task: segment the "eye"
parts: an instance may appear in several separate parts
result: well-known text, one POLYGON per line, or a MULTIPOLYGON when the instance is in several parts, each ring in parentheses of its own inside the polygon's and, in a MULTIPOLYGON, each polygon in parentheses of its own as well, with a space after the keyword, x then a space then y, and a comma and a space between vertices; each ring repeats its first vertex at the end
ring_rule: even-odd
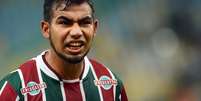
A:
POLYGON ((79 21, 79 25, 85 27, 86 27, 92 24, 94 22, 90 19, 87 19, 79 21))
POLYGON ((74 22, 70 20, 65 18, 66 19, 63 18, 61 18, 57 20, 57 24, 67 26, 71 26, 73 23, 74 22))

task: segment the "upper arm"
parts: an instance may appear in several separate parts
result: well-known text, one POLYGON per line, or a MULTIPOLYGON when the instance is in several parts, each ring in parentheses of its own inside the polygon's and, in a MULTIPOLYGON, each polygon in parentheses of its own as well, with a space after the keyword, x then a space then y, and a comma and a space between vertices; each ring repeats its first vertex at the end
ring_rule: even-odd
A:
POLYGON ((19 75, 17 71, 11 73, 10 74, 3 78, 0 82, 0 101, 18 101, 20 97, 21 98, 22 96, 20 92, 21 84, 20 80, 21 82, 19 75))
POLYGON ((119 96, 120 101, 128 101, 127 95, 125 90, 124 86, 122 86, 121 91, 120 98, 119 96))
POLYGON ((123 83, 121 79, 115 74, 114 74, 118 82, 116 93, 117 94, 116 99, 119 101, 128 101, 128 100, 125 88, 123 83))
POLYGON ((3 101, 16 101, 16 100, 18 97, 18 95, 14 88, 11 86, 10 82, 6 81, 4 81, 4 80, 0 82, 0 100, 3 101))

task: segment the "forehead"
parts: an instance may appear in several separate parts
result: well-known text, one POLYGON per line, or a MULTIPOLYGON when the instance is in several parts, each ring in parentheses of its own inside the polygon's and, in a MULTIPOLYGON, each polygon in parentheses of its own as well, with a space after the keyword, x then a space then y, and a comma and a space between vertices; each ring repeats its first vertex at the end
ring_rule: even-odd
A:
POLYGON ((66 8, 64 3, 60 4, 57 8, 54 7, 52 11, 53 11, 53 17, 52 15, 53 19, 60 17, 61 16, 62 16, 72 19, 78 20, 78 19, 88 16, 92 16, 92 10, 90 6, 88 6, 90 5, 86 3, 78 4, 73 4, 67 7, 66 8))

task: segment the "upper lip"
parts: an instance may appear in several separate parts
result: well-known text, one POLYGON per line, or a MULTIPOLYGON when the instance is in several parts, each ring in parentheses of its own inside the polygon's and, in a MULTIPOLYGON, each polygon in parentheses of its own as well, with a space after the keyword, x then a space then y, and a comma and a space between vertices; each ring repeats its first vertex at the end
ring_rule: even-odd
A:
POLYGON ((72 47, 82 47, 80 46, 84 45, 85 42, 81 40, 77 40, 73 41, 70 41, 66 43, 66 46, 69 47, 69 46, 72 47))

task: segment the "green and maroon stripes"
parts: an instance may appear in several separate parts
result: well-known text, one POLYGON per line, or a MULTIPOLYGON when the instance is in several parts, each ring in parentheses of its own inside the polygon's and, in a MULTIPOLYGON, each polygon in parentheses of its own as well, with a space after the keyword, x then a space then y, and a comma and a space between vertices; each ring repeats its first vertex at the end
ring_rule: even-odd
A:
POLYGON ((3 85, 1 89, 0 90, 0 100, 3 101, 17 101, 15 100, 19 97, 18 96, 16 92, 13 87, 12 87, 8 81, 6 81, 3 85))
POLYGON ((5 83, 6 80, 10 85, 11 85, 14 90, 15 92, 16 90, 16 92, 21 99, 19 100, 22 101, 23 100, 23 96, 20 92, 20 89, 22 86, 20 82, 21 81, 19 75, 17 71, 14 71, 12 72, 8 75, 1 81, 0 86, 1 88, 1 83, 5 83))
POLYGON ((31 60, 25 63, 20 66, 20 70, 21 70, 25 87, 21 89, 21 93, 23 93, 23 95, 27 96, 27 100, 30 101, 42 101, 42 96, 41 89, 43 88, 34 87, 32 87, 36 85, 39 86, 42 84, 39 80, 38 73, 36 65, 36 61, 35 60, 31 60), (33 94, 31 93, 33 90, 33 94), (34 92, 35 91, 37 92, 34 92), (38 92, 40 93, 37 93, 38 92))
MULTIPOLYGON (((101 64, 97 62, 94 60, 90 60, 91 64, 92 63, 94 71, 98 79, 98 80, 102 81, 99 79, 103 76, 106 76, 110 78, 111 80, 112 78, 112 77, 106 67, 105 67, 101 64)), ((104 84, 102 85, 96 85, 98 86, 102 86, 100 88, 101 88, 102 95, 103 97, 103 101, 114 101, 114 95, 115 95, 113 91, 113 90, 115 86, 113 84, 111 88, 107 89, 106 89, 102 87, 104 84)))
POLYGON ((45 88, 46 100, 49 101, 63 101, 63 98, 61 89, 60 85, 60 81, 54 79, 48 76, 43 72, 41 72, 42 78, 43 78, 43 82, 45 82, 47 86, 46 90, 45 88))
POLYGON ((121 92, 121 96, 120 100, 123 101, 128 101, 127 96, 125 90, 124 86, 123 88, 122 86, 121 92))
POLYGON ((0 100, 11 101, 128 101, 124 87, 122 81, 116 76, 107 68, 101 64, 93 60, 89 60, 85 57, 85 69, 84 69, 82 77, 81 76, 79 81, 79 79, 73 80, 67 80, 57 79, 59 78, 49 67, 48 69, 48 64, 42 59, 42 55, 38 56, 38 57, 31 60, 21 65, 19 69, 13 72, 2 80, 1 79, 0 86, 0 100))
POLYGON ((115 101, 128 101, 128 100, 124 86, 122 81, 113 73, 113 74, 117 80, 118 82, 117 86, 116 87, 116 92, 115 101))
POLYGON ((97 86, 95 86, 94 82, 95 78, 94 77, 91 69, 89 69, 87 76, 83 79, 82 83, 85 95, 86 101, 100 101, 99 91, 98 90, 97 86))

